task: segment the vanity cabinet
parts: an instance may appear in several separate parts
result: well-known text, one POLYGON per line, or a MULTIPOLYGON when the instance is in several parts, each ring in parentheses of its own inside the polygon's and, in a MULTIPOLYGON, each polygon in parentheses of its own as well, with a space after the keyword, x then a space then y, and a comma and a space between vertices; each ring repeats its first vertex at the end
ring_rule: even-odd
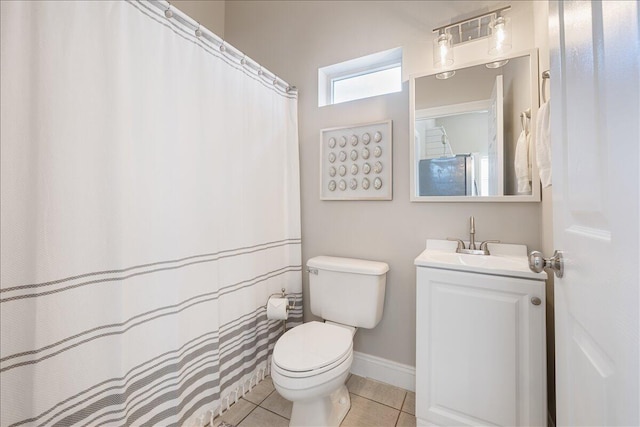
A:
POLYGON ((547 425, 546 388, 545 309, 545 275, 528 274, 519 278, 516 271, 510 275, 486 274, 490 269, 477 269, 481 272, 455 270, 455 266, 427 266, 418 264, 419 256, 416 260, 417 269, 416 360, 416 416, 418 425, 475 425, 534 426, 547 425))

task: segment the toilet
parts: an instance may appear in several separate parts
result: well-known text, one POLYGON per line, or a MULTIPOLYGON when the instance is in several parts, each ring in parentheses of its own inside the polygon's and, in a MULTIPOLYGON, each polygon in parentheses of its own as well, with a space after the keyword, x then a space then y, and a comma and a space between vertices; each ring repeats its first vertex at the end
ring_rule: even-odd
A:
POLYGON ((353 337, 358 327, 372 329, 378 324, 382 316, 388 267, 387 263, 357 259, 320 256, 308 259, 310 309, 313 314, 322 318, 324 322, 312 321, 293 328, 285 333, 275 344, 271 364, 271 374, 274 386, 281 396, 293 402, 290 426, 339 426, 350 408, 350 398, 345 384, 353 359, 353 337))

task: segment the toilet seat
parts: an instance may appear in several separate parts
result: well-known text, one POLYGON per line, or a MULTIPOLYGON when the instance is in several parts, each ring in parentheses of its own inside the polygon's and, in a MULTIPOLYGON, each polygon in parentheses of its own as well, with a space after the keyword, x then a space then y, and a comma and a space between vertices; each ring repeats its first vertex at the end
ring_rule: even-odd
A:
POLYGON ((273 364, 280 374, 289 377, 308 377, 317 375, 327 371, 341 364, 352 355, 353 349, 352 333, 347 329, 335 325, 312 321, 296 327, 286 332, 276 343, 273 353, 273 364))

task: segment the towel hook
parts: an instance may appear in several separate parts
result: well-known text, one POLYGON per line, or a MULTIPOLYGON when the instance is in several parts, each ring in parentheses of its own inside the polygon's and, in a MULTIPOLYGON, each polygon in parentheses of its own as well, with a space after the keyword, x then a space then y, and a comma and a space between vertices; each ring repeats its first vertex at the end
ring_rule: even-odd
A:
POLYGON ((529 121, 531 118, 531 112, 530 108, 528 108, 520 114, 522 129, 522 130, 526 132, 528 131, 528 127, 529 121))
POLYGON ((546 90, 546 81, 551 78, 549 69, 542 72, 542 97, 543 103, 547 103, 546 90))

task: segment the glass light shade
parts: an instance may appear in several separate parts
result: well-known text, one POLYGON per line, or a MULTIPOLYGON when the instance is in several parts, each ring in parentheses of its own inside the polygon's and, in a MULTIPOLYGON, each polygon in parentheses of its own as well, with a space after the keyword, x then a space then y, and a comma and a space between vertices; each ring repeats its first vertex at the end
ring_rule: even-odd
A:
POLYGON ((491 55, 500 55, 505 53, 511 49, 512 45, 512 38, 511 23, 509 18, 501 16, 497 16, 499 17, 493 18, 489 26, 490 35, 489 40, 489 46, 488 53, 491 55))
POLYGON ((435 68, 440 68, 452 65, 454 61, 453 52, 452 38, 451 34, 441 33, 433 42, 433 63, 435 68))
POLYGON ((455 74, 455 70, 449 70, 451 71, 447 71, 435 74, 435 77, 440 80, 445 80, 454 76, 455 74))
POLYGON ((502 59, 504 60, 500 60, 488 63, 485 64, 486 68, 492 69, 496 69, 501 67, 507 64, 510 61, 507 59, 502 59))

